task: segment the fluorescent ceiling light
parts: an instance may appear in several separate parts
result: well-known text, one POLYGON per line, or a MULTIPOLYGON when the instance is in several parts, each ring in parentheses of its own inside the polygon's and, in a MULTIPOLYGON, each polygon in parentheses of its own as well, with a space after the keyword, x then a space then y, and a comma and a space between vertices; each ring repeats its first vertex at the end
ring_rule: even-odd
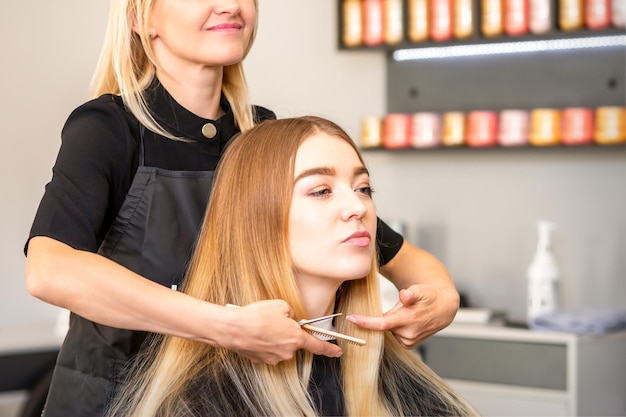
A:
POLYGON ((393 52, 393 59, 396 61, 402 61, 432 59, 442 58, 508 54, 551 51, 594 48, 622 46, 626 46, 626 35, 615 35, 613 36, 604 36, 558 39, 478 44, 426 47, 407 49, 401 49, 393 52))

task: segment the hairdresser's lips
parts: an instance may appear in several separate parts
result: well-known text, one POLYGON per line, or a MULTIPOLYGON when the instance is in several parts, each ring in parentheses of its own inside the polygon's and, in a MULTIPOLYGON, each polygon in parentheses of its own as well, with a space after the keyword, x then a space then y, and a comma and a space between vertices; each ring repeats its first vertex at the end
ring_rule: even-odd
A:
POLYGON ((364 247, 369 245, 371 241, 371 236, 369 232, 365 231, 359 231, 354 233, 341 242, 351 245, 360 247, 364 247))
POLYGON ((215 32, 223 32, 228 33, 237 32, 241 30, 242 29, 242 25, 238 23, 221 23, 223 24, 219 24, 211 26, 207 29, 207 30, 215 32))

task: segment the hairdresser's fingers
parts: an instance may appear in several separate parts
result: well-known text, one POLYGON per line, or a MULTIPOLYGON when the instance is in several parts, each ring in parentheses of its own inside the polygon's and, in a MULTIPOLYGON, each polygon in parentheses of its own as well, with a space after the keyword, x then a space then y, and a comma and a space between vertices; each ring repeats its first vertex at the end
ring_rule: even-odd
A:
POLYGON ((253 303, 234 310, 230 313, 235 313, 235 317, 229 321, 225 327, 225 333, 220 335, 220 345, 241 355, 255 362, 262 362, 273 365, 292 358, 296 352, 305 342, 307 335, 293 319, 293 310, 287 303, 281 300, 269 300, 253 303))
POLYGON ((409 325, 416 320, 412 316, 417 302, 412 292, 408 290, 401 290, 399 294, 399 301, 382 317, 375 317, 356 314, 351 314, 347 316, 347 320, 354 324, 367 329, 380 331, 389 330, 409 325))
POLYGON ((407 321, 405 325, 396 326, 392 331, 397 340, 407 349, 412 349, 424 340, 450 324, 458 308, 459 299, 458 294, 453 287, 422 284, 412 286, 405 290, 400 291, 399 298, 404 310, 408 310, 407 321))
POLYGON ((312 353, 317 355, 321 355, 333 358, 335 357, 339 357, 342 355, 342 351, 340 347, 334 344, 316 338, 305 332, 306 336, 305 340, 302 346, 302 348, 312 353))
POLYGON ((447 325, 450 321, 446 319, 450 314, 449 310, 454 307, 452 302, 448 302, 449 297, 444 293, 442 288, 429 285, 415 285, 407 289, 401 290, 399 294, 399 302, 382 317, 372 317, 354 314, 347 317, 350 322, 365 328, 382 331, 387 330, 391 331, 400 344, 408 349, 412 349, 425 339, 447 325))

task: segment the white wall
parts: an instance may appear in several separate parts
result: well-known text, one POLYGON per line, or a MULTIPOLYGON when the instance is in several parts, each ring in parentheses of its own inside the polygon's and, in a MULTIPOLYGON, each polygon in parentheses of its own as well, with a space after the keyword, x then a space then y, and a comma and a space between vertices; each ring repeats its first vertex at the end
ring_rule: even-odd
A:
MULTIPOLYGON (((472 300, 486 306, 506 309, 514 318, 523 317, 525 293, 524 273, 535 245, 534 221, 546 217, 560 225, 557 237, 557 255, 564 271, 564 303, 568 308, 583 305, 626 305, 626 189, 622 184, 626 174, 626 149, 612 152, 555 152, 366 154, 374 176, 377 204, 384 218, 404 220, 409 227, 409 239, 432 250, 446 262, 462 290, 468 290, 472 300)), ((22 248, 59 145, 60 129, 70 111, 85 100, 88 82, 100 48, 109 2, 74 0, 39 2, 25 0, 0 4, 0 89, 6 98, 0 105, 3 130, 0 179, 3 196, 0 223, 0 327, 53 320, 56 310, 30 297, 24 289, 24 260, 22 248)), ((384 54, 368 52, 341 52, 336 49, 336 0, 261 0, 259 35, 246 65, 254 102, 275 110, 282 117, 310 113, 329 117, 344 126, 356 138, 361 117, 366 114, 382 114, 386 108, 384 54)))
POLYGON ((4 99, 0 101, 0 114, 2 130, 2 152, 0 156, 0 184, 3 196, 0 211, 0 280, 2 287, 0 294, 0 326, 9 326, 40 321, 53 321, 56 310, 29 296, 24 287, 24 262, 23 247, 44 186, 51 177, 51 170, 60 142, 60 130, 69 112, 87 98, 87 86, 99 52, 107 15, 108 1, 63 0, 48 2, 23 0, 0 3, 0 89, 4 99))

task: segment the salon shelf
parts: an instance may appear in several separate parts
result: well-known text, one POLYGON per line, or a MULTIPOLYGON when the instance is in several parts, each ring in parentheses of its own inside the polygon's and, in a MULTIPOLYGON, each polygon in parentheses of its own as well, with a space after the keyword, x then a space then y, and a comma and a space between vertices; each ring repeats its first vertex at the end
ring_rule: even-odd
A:
POLYGON ((563 40, 623 35, 625 34, 624 29, 616 28, 594 30, 584 29, 573 31, 552 30, 543 34, 531 34, 516 36, 508 36, 504 35, 491 37, 487 37, 477 34, 465 39, 452 39, 445 41, 434 41, 430 40, 422 42, 411 42, 406 40, 396 44, 371 46, 362 45, 356 46, 346 46, 339 38, 338 45, 338 49, 342 51, 367 52, 384 52, 392 54, 395 50, 439 47, 473 45, 498 44, 513 42, 554 40, 563 40))
MULTIPOLYGON (((470 38, 444 41, 409 42, 405 32, 404 42, 392 45, 346 47, 342 41, 342 28, 343 16, 342 1, 337 0, 337 44, 340 51, 366 51, 386 53, 386 113, 414 114, 420 112, 468 112, 478 110, 498 111, 508 109, 563 108, 578 107, 594 108, 606 106, 626 106, 626 48, 622 45, 597 48, 588 48, 488 55, 447 57, 440 59, 395 60, 394 51, 409 49, 416 50, 439 47, 502 44, 528 41, 571 40, 626 35, 623 28, 560 30, 556 21, 558 0, 551 0, 554 14, 551 30, 544 34, 532 34, 517 36, 506 35, 486 37, 480 33, 479 0, 472 0, 475 17, 473 34, 470 38)), ((390 149, 382 148, 363 148, 365 152, 414 153, 461 152, 586 152, 622 152, 626 145, 592 145, 527 146, 459 147, 415 148, 390 149)), ((407 11, 404 3, 405 28, 407 11)))
POLYGON ((551 0, 551 8, 553 15, 551 28, 548 32, 540 34, 531 33, 513 36, 505 34, 494 36, 485 36, 481 33, 480 22, 480 0, 472 0, 472 6, 474 14, 473 34, 466 38, 454 38, 444 41, 436 41, 429 39, 419 42, 409 41, 406 29, 408 17, 407 1, 403 2, 403 22, 404 32, 403 41, 395 44, 384 44, 373 46, 362 45, 354 46, 346 46, 342 39, 344 18, 343 13, 342 0, 337 0, 337 49, 344 51, 356 51, 387 52, 391 54, 394 50, 448 46, 488 44, 511 42, 585 38, 586 37, 596 37, 625 34, 625 29, 612 26, 602 29, 589 29, 585 27, 573 30, 564 30, 560 29, 557 21, 558 17, 558 0, 551 0))
POLYGON ((465 145, 455 146, 445 146, 427 147, 419 148, 415 147, 397 148, 373 147, 360 147, 360 152, 373 153, 465 153, 480 152, 484 153, 513 152, 554 152, 563 153, 570 152, 574 153, 581 152, 603 152, 622 153, 626 156, 626 143, 613 144, 601 145, 597 144, 571 145, 533 146, 501 146, 499 145, 495 146, 473 147, 465 145))

